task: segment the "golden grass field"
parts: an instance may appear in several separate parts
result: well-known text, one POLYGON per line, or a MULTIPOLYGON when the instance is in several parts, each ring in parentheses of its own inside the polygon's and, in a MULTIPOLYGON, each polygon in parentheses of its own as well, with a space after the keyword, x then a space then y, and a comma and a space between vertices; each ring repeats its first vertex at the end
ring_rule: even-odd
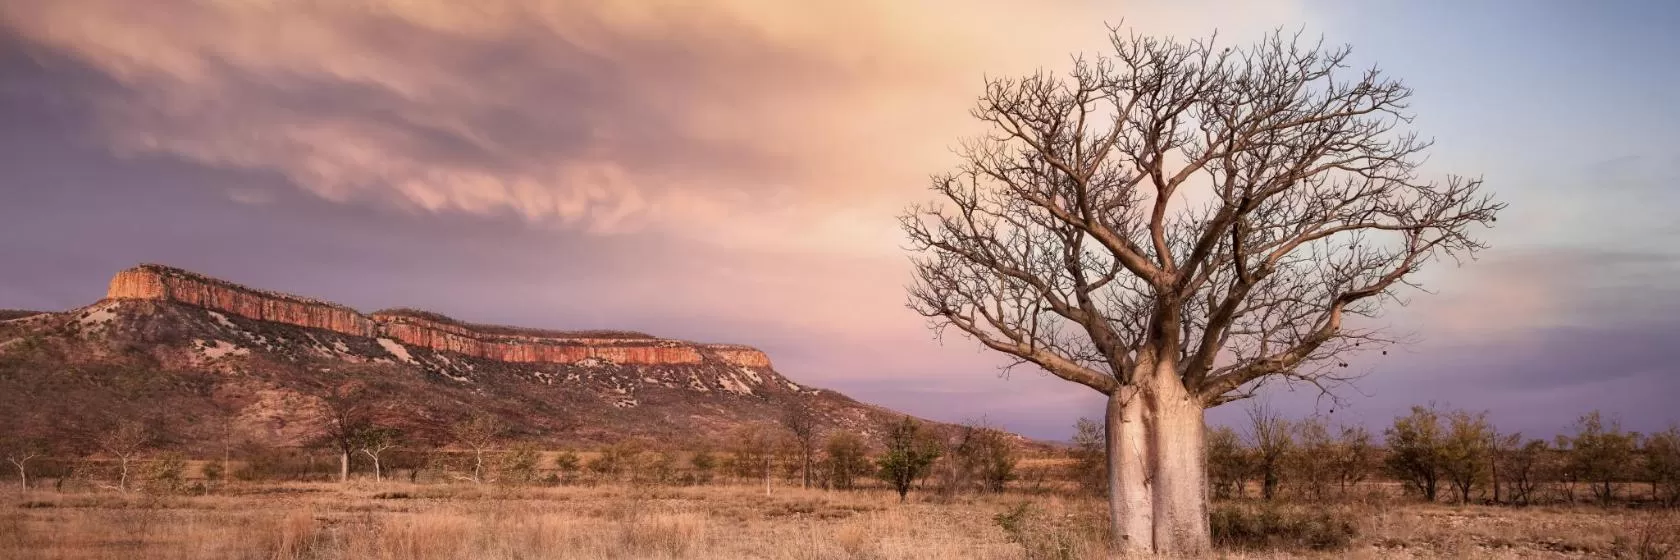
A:
MULTIPOLYGON (((420 485, 353 483, 239 484, 205 496, 153 496, 107 492, 6 491, 0 517, 0 558, 264 559, 351 558, 599 559, 603 558, 932 559, 1102 558, 1101 503, 1097 499, 1009 494, 942 496, 916 493, 903 505, 887 491, 833 492, 778 486, 767 497, 762 486, 654 487, 610 486, 540 488, 437 484, 420 485), (993 518, 1024 501, 1033 502, 1032 539, 1063 543, 1053 550, 1014 543, 993 518)), ((1327 506, 1359 530, 1350 549, 1327 552, 1300 550, 1222 550, 1222 558, 1638 558, 1640 540, 1663 545, 1677 527, 1675 514, 1585 506, 1516 508, 1432 505, 1395 500, 1327 506)))

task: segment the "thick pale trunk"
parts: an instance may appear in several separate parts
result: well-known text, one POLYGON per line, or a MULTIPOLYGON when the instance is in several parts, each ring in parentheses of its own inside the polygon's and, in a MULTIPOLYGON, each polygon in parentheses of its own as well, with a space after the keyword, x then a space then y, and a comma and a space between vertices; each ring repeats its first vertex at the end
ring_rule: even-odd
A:
POLYGON ((1105 417, 1111 525, 1117 553, 1132 555, 1153 553, 1184 557, 1204 557, 1211 551, 1208 512, 1208 492, 1205 453, 1205 433, 1202 403, 1184 389, 1170 361, 1141 366, 1133 373, 1134 384, 1125 386, 1110 396, 1105 417))
POLYGON ((1127 553, 1148 553, 1154 549, 1152 522, 1153 505, 1147 477, 1150 439, 1145 416, 1146 408, 1144 400, 1135 387, 1127 386, 1110 395, 1105 415, 1105 438, 1108 468, 1109 504, 1111 511, 1111 531, 1117 551, 1127 553))
POLYGON ((1205 556, 1211 549, 1208 514, 1203 407, 1173 379, 1168 383, 1160 383, 1149 396, 1149 413, 1151 432, 1154 436, 1150 444, 1152 454, 1150 477, 1152 491, 1154 550, 1158 553, 1190 557, 1205 556))
POLYGON ((340 482, 347 482, 349 471, 349 450, 342 450, 340 458, 340 482))

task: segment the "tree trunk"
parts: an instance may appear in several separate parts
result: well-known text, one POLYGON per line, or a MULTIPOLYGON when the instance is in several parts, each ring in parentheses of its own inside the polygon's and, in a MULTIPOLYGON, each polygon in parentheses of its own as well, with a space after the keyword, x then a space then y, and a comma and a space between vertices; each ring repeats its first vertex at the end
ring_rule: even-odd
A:
POLYGON ((378 456, 375 455, 372 457, 373 461, 373 465, 375 469, 376 483, 382 482, 382 475, 380 463, 378 456))
MULTIPOLYGON (((17 467, 20 475, 22 490, 26 493, 29 489, 27 475, 24 463, 14 461, 14 463, 17 467)), ((1656 496, 1655 492, 1653 489, 1653 496, 1656 496)), ((1654 482, 1652 487, 1655 488, 1654 482)))
POLYGON ((1105 417, 1105 433, 1111 532, 1116 551, 1124 553, 1148 553, 1154 549, 1152 522, 1152 499, 1146 477, 1149 434, 1145 421, 1145 404, 1137 388, 1127 385, 1109 396, 1105 417))
POLYGON ((1151 441, 1150 481, 1152 488, 1154 551, 1162 554, 1187 557, 1205 557, 1211 550, 1206 475, 1204 409, 1201 402, 1183 388, 1171 363, 1167 362, 1158 366, 1156 380, 1147 395, 1149 426, 1153 437, 1151 441))
POLYGON ((348 481, 349 467, 349 458, 350 454, 347 449, 341 450, 340 463, 340 482, 343 483, 348 481))
POLYGON ((1489 461, 1490 475, 1493 494, 1492 500, 1495 505, 1501 504, 1501 480, 1499 474, 1500 453, 1497 432, 1492 437, 1494 451, 1489 461))

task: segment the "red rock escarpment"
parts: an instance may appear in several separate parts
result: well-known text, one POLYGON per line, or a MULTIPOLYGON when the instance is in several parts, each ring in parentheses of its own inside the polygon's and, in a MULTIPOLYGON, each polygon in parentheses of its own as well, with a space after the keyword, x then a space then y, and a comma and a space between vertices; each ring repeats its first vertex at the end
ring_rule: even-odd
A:
POLYGON ((724 361, 733 365, 748 367, 769 368, 771 364, 766 354, 759 350, 747 346, 714 344, 704 346, 724 361))
POLYGON ((465 323, 431 313, 402 310, 365 315, 342 305, 276 292, 253 289, 176 268, 147 264, 119 272, 112 280, 107 299, 141 299, 174 301, 253 319, 329 330, 354 336, 387 337, 407 345, 499 361, 529 363, 574 363, 593 358, 621 364, 656 365, 698 364, 710 357, 731 365, 767 369, 771 364, 765 353, 747 346, 715 344, 711 345, 651 337, 637 333, 588 332, 572 333, 465 323))
POLYGON ((252 319, 323 329, 356 336, 374 336, 377 328, 370 319, 345 306, 280 293, 257 290, 183 270, 157 265, 142 265, 118 273, 111 282, 107 297, 111 299, 142 299, 174 301, 225 312, 252 319))
POLYGON ((575 363, 592 357, 622 364, 698 364, 703 359, 695 345, 679 341, 659 339, 624 339, 576 338, 494 334, 475 331, 471 327, 412 317, 377 314, 373 317, 380 323, 385 336, 406 344, 494 360, 510 362, 575 363))

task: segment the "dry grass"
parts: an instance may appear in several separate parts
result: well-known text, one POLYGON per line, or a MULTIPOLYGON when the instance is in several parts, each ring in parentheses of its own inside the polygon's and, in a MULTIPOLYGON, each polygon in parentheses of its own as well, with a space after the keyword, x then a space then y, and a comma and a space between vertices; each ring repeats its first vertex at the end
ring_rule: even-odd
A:
MULTIPOLYGON (((883 490, 843 493, 779 488, 769 497, 758 487, 656 488, 503 488, 460 485, 288 485, 249 485, 223 495, 172 497, 94 493, 6 495, 0 514, 0 558, 235 558, 268 559, 339 558, 611 559, 744 558, 791 559, 969 559, 1047 557, 1100 558, 1102 505, 1097 500, 1015 495, 915 499, 905 505, 883 490), (1021 507, 1029 501, 1031 513, 1007 533, 994 519, 1021 507)), ((1383 503, 1336 505, 1330 514, 1353 521, 1360 533, 1349 550, 1318 552, 1304 550, 1221 552, 1224 558, 1658 558, 1673 547, 1680 523, 1673 514, 1582 507, 1516 509, 1383 503)))

